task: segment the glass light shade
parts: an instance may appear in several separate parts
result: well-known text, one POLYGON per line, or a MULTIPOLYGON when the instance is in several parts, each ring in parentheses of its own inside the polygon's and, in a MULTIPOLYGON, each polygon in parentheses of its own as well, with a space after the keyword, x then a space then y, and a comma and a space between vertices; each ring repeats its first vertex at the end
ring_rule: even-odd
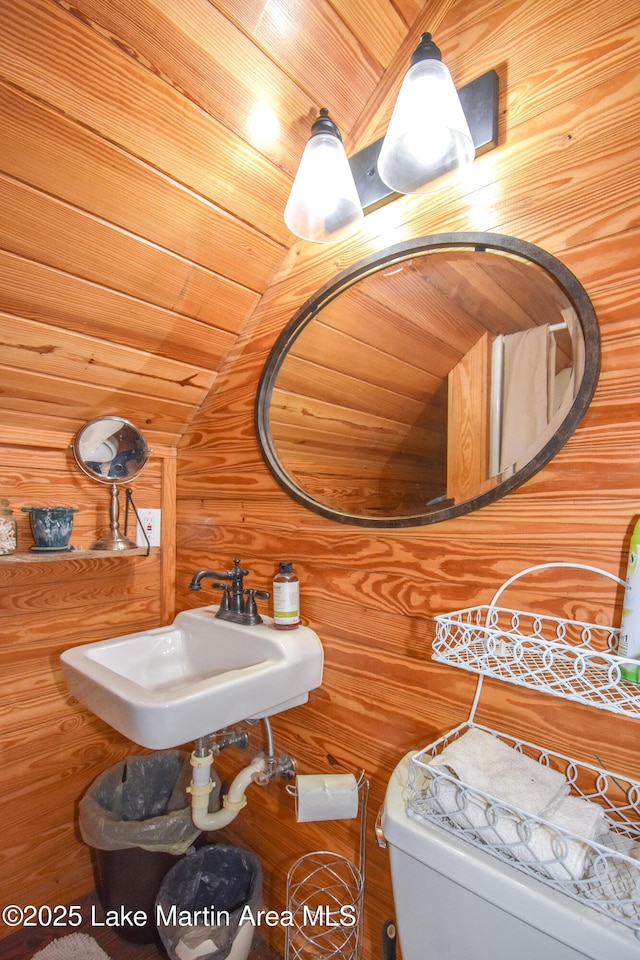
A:
POLYGON ((315 133, 306 144, 284 213, 284 219, 287 226, 297 237, 317 242, 326 242, 335 239, 350 226, 363 218, 363 212, 347 157, 341 140, 336 136, 326 133, 315 133))
POLYGON ((475 154, 475 148, 458 95, 447 67, 438 59, 421 59, 410 67, 403 81, 381 149, 377 165, 379 176, 391 190, 405 194, 422 194, 434 188, 432 182, 446 172, 471 163, 475 154))

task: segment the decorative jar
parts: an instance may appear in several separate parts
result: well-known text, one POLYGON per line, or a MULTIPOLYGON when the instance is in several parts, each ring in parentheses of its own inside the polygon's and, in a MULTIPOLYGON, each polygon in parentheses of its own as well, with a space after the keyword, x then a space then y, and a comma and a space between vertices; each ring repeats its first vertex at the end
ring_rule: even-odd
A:
POLYGON ((14 553, 17 546, 17 523, 10 508, 8 499, 0 498, 0 555, 8 555, 14 553))
POLYGON ((73 514, 78 511, 78 507, 56 506, 49 507, 31 506, 22 508, 23 512, 29 513, 31 528, 35 544, 31 549, 35 552, 61 552, 73 549, 69 544, 71 534, 73 526, 73 514))

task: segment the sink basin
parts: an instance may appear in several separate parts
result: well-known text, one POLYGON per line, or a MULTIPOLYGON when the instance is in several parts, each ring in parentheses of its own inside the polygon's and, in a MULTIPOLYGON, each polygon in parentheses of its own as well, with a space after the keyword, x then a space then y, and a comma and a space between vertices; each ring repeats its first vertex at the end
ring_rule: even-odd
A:
POLYGON ((306 702, 309 691, 321 685, 324 653, 316 633, 303 625, 292 631, 276 631, 270 617, 258 626, 240 625, 214 618, 218 606, 209 606, 179 613, 170 625, 69 648, 61 656, 63 674, 70 693, 92 712, 136 744, 157 750, 178 746, 246 719, 259 719, 306 702))

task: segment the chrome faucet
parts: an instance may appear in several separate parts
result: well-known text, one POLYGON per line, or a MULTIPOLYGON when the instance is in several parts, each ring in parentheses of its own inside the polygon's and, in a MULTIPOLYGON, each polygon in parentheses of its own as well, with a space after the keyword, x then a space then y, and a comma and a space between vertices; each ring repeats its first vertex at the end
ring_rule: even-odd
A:
POLYGON ((232 569, 222 572, 207 569, 201 570, 194 574, 188 588, 194 591, 201 591, 201 580, 209 578, 215 581, 230 581, 227 583, 213 582, 213 588, 222 591, 222 596, 216 618, 247 625, 255 625, 263 622, 262 618, 257 611, 256 599, 267 599, 271 596, 269 592, 252 589, 244 589, 244 577, 248 575, 249 571, 241 567, 239 558, 233 560, 234 565, 232 569))

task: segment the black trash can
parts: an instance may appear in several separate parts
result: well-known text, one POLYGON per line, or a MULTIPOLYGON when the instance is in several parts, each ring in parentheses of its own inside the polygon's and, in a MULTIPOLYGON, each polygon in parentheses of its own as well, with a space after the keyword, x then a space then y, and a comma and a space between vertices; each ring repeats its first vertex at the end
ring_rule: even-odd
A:
POLYGON ((262 895, 262 867, 254 854, 242 848, 221 843, 204 846, 172 867, 161 882, 156 902, 156 918, 160 938, 171 960, 246 960, 250 951, 262 895))
POLYGON ((79 825, 83 839, 95 852, 96 889, 109 923, 123 939, 136 943, 150 943, 158 940, 155 918, 155 899, 164 875, 191 850, 201 833, 191 820, 189 799, 186 790, 191 778, 189 755, 183 751, 173 750, 128 758, 98 776, 80 802, 79 825))

